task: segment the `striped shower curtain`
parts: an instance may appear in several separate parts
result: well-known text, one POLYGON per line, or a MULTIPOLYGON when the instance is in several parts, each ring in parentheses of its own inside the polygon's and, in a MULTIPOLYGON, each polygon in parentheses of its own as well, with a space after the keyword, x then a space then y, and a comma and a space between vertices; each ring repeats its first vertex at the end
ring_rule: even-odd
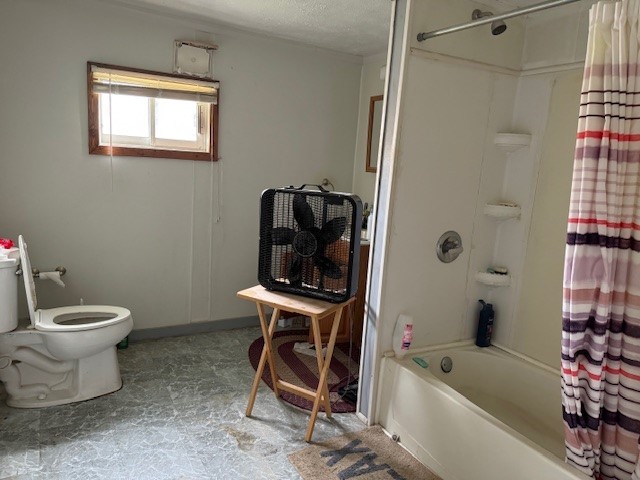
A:
POLYGON ((566 461, 596 479, 640 479, 639 449, 640 421, 640 80, 638 25, 640 0, 624 0, 617 2, 600 1, 590 11, 589 38, 582 91, 568 227, 564 282, 562 353, 563 414, 565 425, 566 461))

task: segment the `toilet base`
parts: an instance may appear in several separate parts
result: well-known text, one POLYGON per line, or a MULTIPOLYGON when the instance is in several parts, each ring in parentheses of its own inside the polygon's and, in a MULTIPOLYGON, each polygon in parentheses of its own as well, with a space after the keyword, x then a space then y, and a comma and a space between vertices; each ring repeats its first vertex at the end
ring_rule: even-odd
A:
POLYGON ((122 386, 115 345, 93 356, 71 361, 69 371, 65 373, 47 374, 28 365, 19 364, 20 384, 29 387, 25 388, 12 389, 6 380, 4 381, 8 396, 6 402, 8 406, 18 408, 36 408, 67 404, 87 400, 119 390, 122 386), (51 377, 49 382, 47 377, 51 377))

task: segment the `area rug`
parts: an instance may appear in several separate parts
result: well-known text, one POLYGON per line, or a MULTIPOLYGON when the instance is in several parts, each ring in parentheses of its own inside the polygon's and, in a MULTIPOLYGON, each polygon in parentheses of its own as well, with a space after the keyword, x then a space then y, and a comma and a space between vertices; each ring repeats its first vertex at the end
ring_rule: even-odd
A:
POLYGON ((354 478, 361 480, 442 480, 429 470, 410 454, 386 435, 380 426, 376 426, 357 432, 350 433, 329 439, 288 455, 288 459, 296 468, 304 480, 331 479, 344 480, 354 478))
MULTIPOLYGON (((319 374, 316 357, 295 352, 293 348, 296 342, 308 342, 308 330, 291 330, 274 333, 272 342, 277 373, 282 380, 298 386, 313 389, 317 388, 319 374)), ((333 357, 330 366, 328 382, 332 412, 337 413, 355 412, 355 406, 341 399, 337 390, 356 379, 359 369, 359 349, 354 346, 349 358, 349 344, 335 344, 333 357)), ((281 399, 293 405, 311 411, 313 406, 313 402, 288 392, 281 392, 281 399)), ((264 342, 261 336, 250 345, 248 353, 251 365, 255 371, 258 365, 264 342)), ((263 381, 273 390, 272 382, 268 365, 267 364, 262 376, 263 381)), ((320 405, 320 411, 324 411, 324 406, 320 405)))

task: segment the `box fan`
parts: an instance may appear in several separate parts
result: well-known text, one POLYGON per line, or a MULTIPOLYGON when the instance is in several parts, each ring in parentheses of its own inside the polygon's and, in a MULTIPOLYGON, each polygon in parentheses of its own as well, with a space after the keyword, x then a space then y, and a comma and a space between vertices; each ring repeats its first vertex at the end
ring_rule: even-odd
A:
POLYGON ((307 184, 300 187, 289 187, 265 190, 261 196, 258 282, 266 288, 336 302, 346 301, 357 293, 360 235, 362 219, 362 202, 356 195, 330 192, 317 185, 318 190, 307 189, 307 184))

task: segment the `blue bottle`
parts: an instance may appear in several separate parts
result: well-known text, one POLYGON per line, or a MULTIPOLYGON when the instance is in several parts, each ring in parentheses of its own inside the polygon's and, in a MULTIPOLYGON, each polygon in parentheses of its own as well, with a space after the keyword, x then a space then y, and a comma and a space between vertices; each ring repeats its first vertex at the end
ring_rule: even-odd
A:
POLYGON ((492 304, 489 304, 482 300, 478 300, 482 304, 482 308, 479 314, 478 328, 477 331, 476 345, 480 347, 487 347, 491 345, 491 338, 495 314, 493 308, 492 304))

